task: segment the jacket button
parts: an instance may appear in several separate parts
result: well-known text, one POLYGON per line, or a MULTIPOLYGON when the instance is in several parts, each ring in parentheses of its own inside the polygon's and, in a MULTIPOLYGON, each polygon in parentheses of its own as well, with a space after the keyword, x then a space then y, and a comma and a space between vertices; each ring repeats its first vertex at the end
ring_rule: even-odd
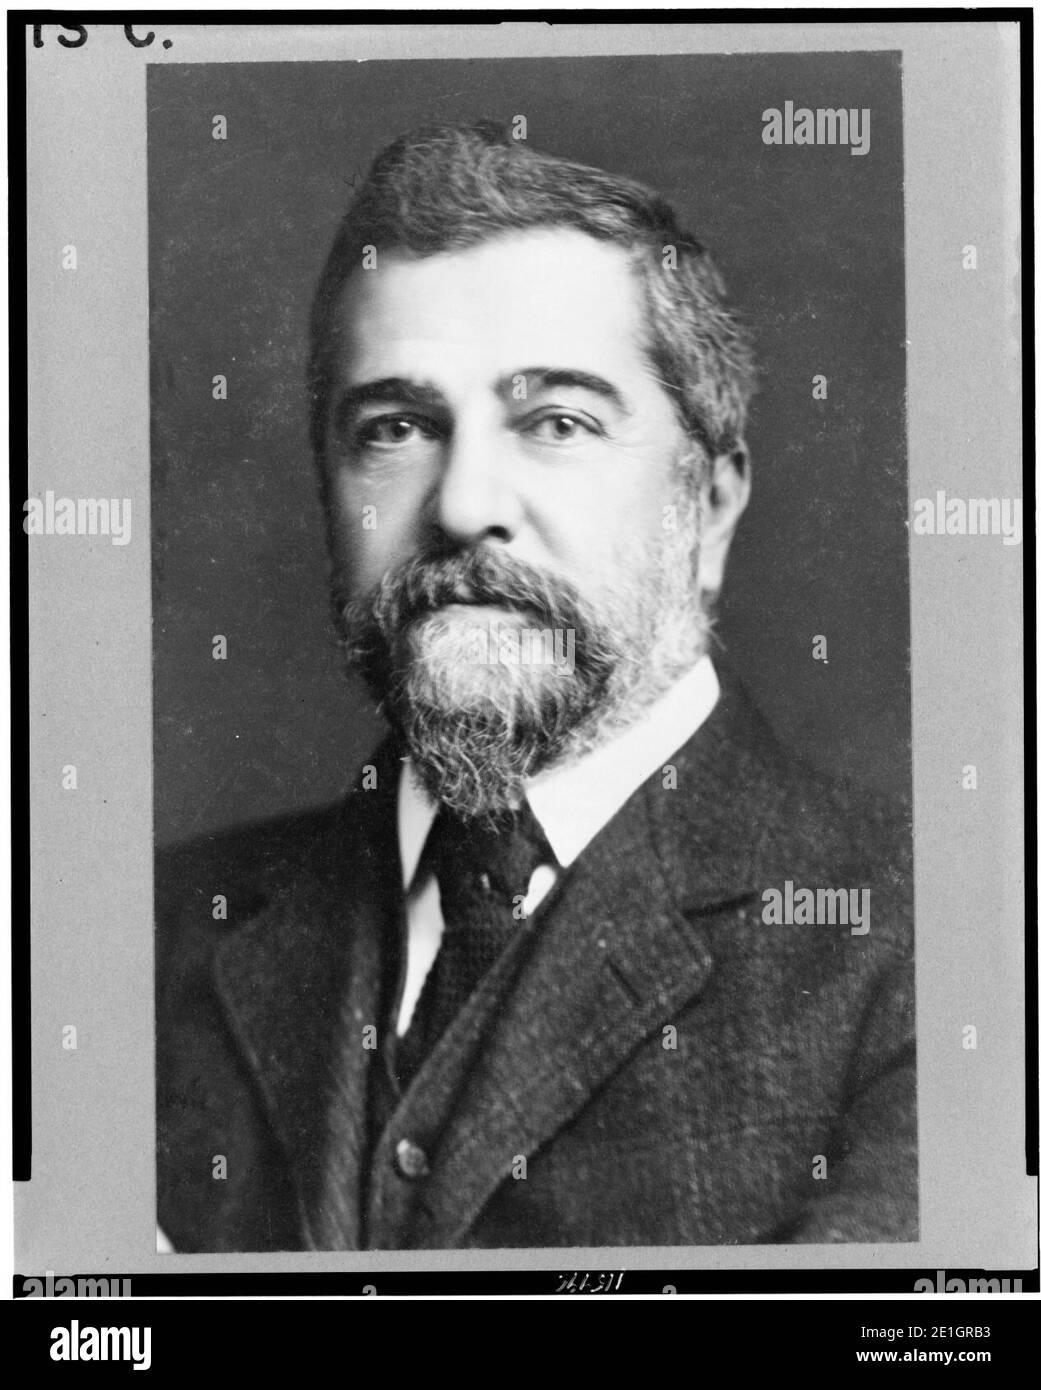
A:
POLYGON ((408 1139, 402 1139, 397 1145, 395 1151, 396 1166, 400 1174, 407 1179, 414 1180, 424 1177, 429 1173, 429 1164, 424 1150, 408 1139))

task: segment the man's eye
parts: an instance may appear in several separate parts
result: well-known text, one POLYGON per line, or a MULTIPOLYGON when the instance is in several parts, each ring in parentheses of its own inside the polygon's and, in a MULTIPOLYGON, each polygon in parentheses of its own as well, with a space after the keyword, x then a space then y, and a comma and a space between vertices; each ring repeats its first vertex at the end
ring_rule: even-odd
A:
POLYGON ((528 433, 540 441, 555 443, 566 443, 586 435, 594 435, 598 432, 591 423, 581 416, 564 412, 558 412, 536 418, 528 427, 528 433))
POLYGON ((420 438, 427 439, 436 437, 437 432, 432 424, 406 415, 393 415, 374 418, 359 425, 355 431, 353 441, 356 447, 374 446, 387 448, 400 447, 420 438))

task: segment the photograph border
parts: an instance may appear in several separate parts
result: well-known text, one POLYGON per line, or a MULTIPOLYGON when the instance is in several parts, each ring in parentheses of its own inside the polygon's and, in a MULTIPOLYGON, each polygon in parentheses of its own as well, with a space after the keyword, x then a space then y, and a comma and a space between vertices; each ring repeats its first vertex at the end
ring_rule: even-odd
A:
MULTIPOLYGON (((112 1269, 143 1276, 446 1272, 604 1268, 689 1270, 708 1280, 825 1276, 835 1284, 925 1268, 1028 1269, 1033 1258, 1036 1190, 1023 1159, 1031 1144, 1027 952, 1022 926, 1030 892, 1024 878, 1023 709, 1023 547, 910 535, 918 1006, 921 1241, 905 1246, 790 1246, 155 1255, 141 1205, 154 1212, 152 941, 139 924, 151 910, 152 739, 144 79, 146 59, 107 14, 82 53, 32 49, 31 11, 8 16, 11 47, 24 42, 27 84, 28 496, 44 491, 134 497, 135 545, 115 548, 28 544, 32 953, 15 931, 15 967, 28 965, 31 1013, 15 1016, 16 1065, 31 1029, 32 1179, 16 1186, 16 1270, 112 1269), (69 293, 56 251, 69 239, 93 250, 93 268, 69 293), (967 761, 988 769, 982 803, 968 810, 955 775, 967 761), (89 771, 88 796, 63 797, 59 769, 70 760, 89 771), (978 1019, 986 1041, 967 1063, 959 1028, 978 1019), (63 1056, 61 1028, 77 1019, 86 1044, 63 1056), (967 1133, 951 1133, 952 1100, 971 1113, 967 1133), (981 928, 999 948, 981 961, 981 928), (1006 872, 994 885, 995 849, 1006 872)), ((275 13, 237 33, 179 24, 179 12, 147 20, 171 39, 170 61, 555 56, 613 53, 902 49, 904 76, 910 496, 1022 493, 1022 335, 1016 289, 1029 267, 1029 228, 1021 244, 1018 44, 1031 36, 1021 17, 911 23, 867 22, 851 12, 840 21, 541 26, 510 21, 508 28, 424 29, 421 57, 408 25, 283 25, 275 13), (966 241, 987 246, 986 271, 960 297, 952 291, 966 241), (972 113, 971 93, 989 96, 992 128, 972 113)), ((25 1159, 25 1090, 16 1099, 16 1147, 25 1159)))

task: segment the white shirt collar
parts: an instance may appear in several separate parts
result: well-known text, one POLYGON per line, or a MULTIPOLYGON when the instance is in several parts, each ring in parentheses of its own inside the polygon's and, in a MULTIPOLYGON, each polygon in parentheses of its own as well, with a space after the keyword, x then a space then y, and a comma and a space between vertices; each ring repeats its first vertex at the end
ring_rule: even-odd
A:
MULTIPOLYGON (((561 866, 569 866, 646 779, 666 764, 670 755, 684 745, 704 723, 719 698, 720 688, 712 660, 705 654, 670 690, 648 709, 643 718, 614 738, 575 761, 540 773, 526 785, 527 799, 561 866)), ((409 888, 437 809, 415 776, 409 759, 403 761, 398 800, 398 834, 404 889, 409 888)))

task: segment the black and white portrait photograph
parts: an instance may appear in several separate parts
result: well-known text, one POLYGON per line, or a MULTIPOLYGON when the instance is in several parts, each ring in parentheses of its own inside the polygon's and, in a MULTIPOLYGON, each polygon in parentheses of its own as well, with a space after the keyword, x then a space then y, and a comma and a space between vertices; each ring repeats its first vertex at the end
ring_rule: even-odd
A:
POLYGON ((176 1251, 328 1250, 915 1241, 917 1215, 906 531, 897 522, 907 493, 899 55, 776 57, 405 64, 173 67, 150 73, 149 159, 155 617, 158 1202, 162 1235, 176 1251))
POLYGON ((1011 1362, 1007 1316, 1038 1284, 1035 811, 1027 672, 1035 616, 1023 569, 1031 557, 1032 225, 1022 209, 1022 92, 1031 90, 1032 17, 1010 10, 896 12, 300 11, 8 15, 12 371, 26 342, 26 388, 10 388, 13 507, 12 665, 13 818, 28 825, 27 904, 12 911, 12 1244, 15 1299, 77 1298, 76 1310, 25 1315, 44 1360, 115 1361, 187 1375, 276 1375, 340 1337, 344 1301, 710 1300, 710 1351, 841 1372, 861 1361, 1011 1362))

